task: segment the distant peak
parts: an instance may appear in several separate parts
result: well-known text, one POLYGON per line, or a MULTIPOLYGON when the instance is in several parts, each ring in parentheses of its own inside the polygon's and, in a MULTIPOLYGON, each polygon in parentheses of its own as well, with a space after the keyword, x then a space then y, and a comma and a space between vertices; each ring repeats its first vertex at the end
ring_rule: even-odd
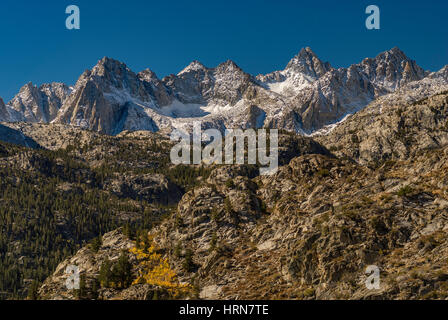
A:
POLYGON ((224 62, 219 65, 230 66, 234 66, 238 67, 236 63, 232 60, 229 59, 224 62))
POLYGON ((393 48, 387 51, 383 52, 378 55, 377 55, 376 59, 389 60, 398 60, 400 61, 409 60, 409 59, 403 51, 397 47, 393 47, 393 48))
POLYGON ((311 56, 317 57, 317 56, 312 50, 310 47, 305 47, 300 50, 298 55, 296 56, 300 57, 311 56))
POLYGON ((228 72, 229 71, 237 71, 242 72, 242 69, 233 61, 229 59, 229 60, 226 61, 220 64, 216 67, 216 70, 219 72, 224 71, 228 72))
POLYGON ((20 88, 19 92, 22 92, 31 90, 35 88, 38 88, 31 82, 29 82, 27 83, 20 88))
POLYGON ((311 49, 310 47, 306 47, 301 49, 299 53, 290 61, 286 67, 286 70, 291 70, 296 72, 300 72, 313 77, 318 78, 324 74, 331 69, 331 65, 327 62, 325 63, 320 60, 317 56, 311 49))
POLYGON ((109 57, 104 57, 100 60, 99 60, 97 64, 94 68, 94 69, 98 67, 103 68, 107 68, 111 69, 118 68, 127 68, 127 67, 124 63, 109 57))
POLYGON ((448 82, 448 65, 446 65, 438 71, 432 73, 431 76, 432 77, 441 77, 447 80, 448 82))
POLYGON ((106 56, 104 57, 100 60, 99 60, 98 64, 104 64, 102 65, 107 64, 114 63, 114 64, 116 63, 121 64, 121 62, 112 58, 106 56))
POLYGON ((399 54, 403 54, 404 56, 404 52, 396 46, 389 50, 390 53, 399 54))
POLYGON ((179 75, 190 72, 194 72, 207 69, 202 63, 197 60, 193 60, 189 65, 180 72, 177 74, 179 75))
POLYGON ((98 62, 94 67, 91 72, 92 75, 96 75, 103 76, 106 74, 123 74, 131 71, 126 65, 125 63, 119 61, 109 57, 105 57, 98 61, 98 62))
POLYGON ((189 66, 202 68, 206 68, 205 67, 201 62, 197 60, 193 60, 190 64, 189 66))
POLYGON ((147 80, 154 79, 158 79, 156 73, 151 70, 152 69, 147 68, 138 73, 138 75, 139 77, 144 79, 147 80))

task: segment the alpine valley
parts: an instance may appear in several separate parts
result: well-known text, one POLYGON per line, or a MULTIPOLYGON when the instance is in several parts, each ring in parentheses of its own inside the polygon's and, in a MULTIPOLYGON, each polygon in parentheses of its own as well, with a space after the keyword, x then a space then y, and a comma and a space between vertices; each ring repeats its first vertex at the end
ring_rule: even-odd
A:
POLYGON ((178 74, 159 79, 149 68, 135 74, 124 63, 104 57, 90 70, 84 71, 74 86, 58 83, 40 85, 26 84, 12 100, 6 103, 0 97, 0 298, 5 299, 285 299, 448 299, 448 65, 436 72, 425 71, 396 47, 346 68, 333 68, 330 63, 321 61, 310 48, 303 48, 283 70, 256 76, 247 73, 230 60, 211 69, 195 60, 178 74), (170 160, 171 141, 168 135, 175 129, 190 131, 194 120, 201 121, 203 128, 255 128, 279 129, 279 169, 272 175, 259 175, 258 165, 173 165, 170 160), (367 289, 365 268, 372 265, 379 267, 381 280, 379 289, 367 289), (80 289, 71 290, 66 287, 68 266, 76 266, 80 272, 80 289))

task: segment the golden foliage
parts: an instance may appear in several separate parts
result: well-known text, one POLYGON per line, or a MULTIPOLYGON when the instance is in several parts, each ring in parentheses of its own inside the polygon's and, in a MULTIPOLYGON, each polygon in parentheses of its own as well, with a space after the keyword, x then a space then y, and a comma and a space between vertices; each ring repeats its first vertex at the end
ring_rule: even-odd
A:
POLYGON ((161 287, 164 289, 174 298, 186 295, 190 291, 191 287, 189 284, 183 284, 179 283, 176 272, 170 267, 167 258, 163 258, 161 254, 156 252, 158 249, 154 243, 153 239, 148 235, 148 240, 149 246, 142 242, 137 246, 130 249, 129 251, 134 254, 139 262, 140 269, 138 277, 132 284, 140 284, 144 283, 161 287))

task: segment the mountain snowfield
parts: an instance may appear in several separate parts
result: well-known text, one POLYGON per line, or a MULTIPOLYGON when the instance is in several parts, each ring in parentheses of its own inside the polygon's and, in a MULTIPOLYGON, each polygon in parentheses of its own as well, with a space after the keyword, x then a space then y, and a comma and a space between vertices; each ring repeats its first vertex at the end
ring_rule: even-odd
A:
POLYGON ((254 77, 244 71, 232 61, 227 61, 214 68, 209 68, 195 60, 179 73, 159 79, 149 68, 136 74, 123 63, 106 57, 100 60, 94 68, 83 73, 73 87, 58 83, 45 84, 39 87, 28 82, 6 106, 0 99, 0 122, 29 122, 66 124, 114 135, 126 130, 170 131, 176 128, 190 131, 193 120, 201 120, 203 128, 258 128, 263 127, 284 129, 307 135, 328 132, 350 115, 362 109, 376 99, 403 99, 411 101, 431 92, 437 92, 448 88, 448 67, 433 73, 424 70, 397 48, 381 53, 376 58, 368 58, 347 68, 334 68, 327 62, 322 62, 310 48, 304 48, 288 64, 284 70, 254 77))

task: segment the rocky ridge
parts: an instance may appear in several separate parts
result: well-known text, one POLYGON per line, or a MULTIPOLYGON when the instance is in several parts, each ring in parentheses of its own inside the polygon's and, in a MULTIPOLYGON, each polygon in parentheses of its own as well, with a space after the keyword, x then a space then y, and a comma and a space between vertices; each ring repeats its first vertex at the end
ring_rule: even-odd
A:
MULTIPOLYGON (((279 170, 271 176, 258 176, 257 170, 249 166, 220 166, 213 169, 206 179, 201 179, 200 184, 185 193, 172 214, 149 232, 181 282, 192 284, 191 296, 203 299, 448 299, 448 271, 446 261, 448 254, 448 166, 448 147, 446 137, 447 94, 442 92, 391 105, 384 102, 395 99, 386 96, 378 105, 373 104, 331 131, 329 135, 316 137, 320 144, 309 138, 295 137, 288 139, 279 170), (365 271, 368 264, 380 267, 381 283, 380 289, 370 290, 365 287, 366 276, 365 271), (380 122, 382 131, 392 130, 387 135, 388 142, 395 154, 388 154, 387 146, 358 148, 365 143, 385 143, 376 127, 380 122), (358 124, 358 131, 348 135, 344 132, 358 124), (379 106, 382 112, 368 119, 369 112, 377 112, 379 106), (406 130, 402 135, 392 131, 400 127, 406 130), (413 145, 404 143, 408 138, 416 141, 413 145), (348 148, 334 148, 339 142, 348 148), (402 142, 404 149, 397 147, 402 142)), ((129 286, 125 291, 127 299, 143 299, 154 296, 154 287, 129 286)), ((59 278, 55 275, 46 280, 40 292, 45 297, 60 298, 59 278)), ((86 259, 85 251, 79 251, 72 259, 86 259)))
POLYGON ((39 88, 31 83, 28 83, 20 89, 19 93, 7 104, 10 110, 10 119, 16 121, 39 122, 44 123, 48 123, 54 120, 66 98, 70 95, 71 89, 64 84, 60 83, 43 84, 39 88))
MULTIPOLYGON (((172 298, 169 281, 144 282, 140 276, 147 266, 128 249, 137 247, 142 236, 151 240, 152 253, 162 262, 165 276, 188 288, 187 298, 214 299, 448 299, 448 184, 448 67, 432 73, 425 72, 396 48, 347 68, 335 69, 318 58, 309 48, 305 48, 281 71, 254 78, 231 61, 209 69, 196 60, 178 74, 159 79, 149 68, 137 74, 120 62, 105 57, 91 70, 85 72, 60 107, 51 124, 38 123, 45 113, 35 102, 35 86, 24 88, 18 109, 23 108, 34 121, 0 123, 0 135, 5 143, 0 143, 1 182, 6 228, 0 243, 5 244, 9 255, 23 262, 17 265, 29 274, 27 267, 37 263, 26 246, 34 241, 20 227, 34 228, 41 221, 56 219, 58 228, 50 235, 73 250, 99 234, 104 237, 95 250, 91 242, 67 259, 59 250, 50 263, 63 261, 34 294, 43 299, 80 299, 79 293, 65 288, 65 267, 76 263, 87 280, 88 299, 139 299, 172 298), (260 127, 287 128, 290 132, 279 131, 279 170, 271 176, 260 176, 257 166, 229 166, 219 165, 173 166, 169 160, 170 141, 165 134, 174 128, 187 128, 194 119, 201 119, 203 127, 260 127), (117 261, 124 251, 129 260, 131 282, 124 286, 98 284, 99 273, 105 260, 117 261), (48 208, 36 214, 52 214, 34 222, 22 207, 10 206, 19 203, 14 197, 27 187, 27 194, 35 192, 37 185, 48 193, 28 199, 48 208), (380 290, 368 290, 365 285, 367 265, 377 265, 382 273, 380 290), (82 220, 69 217, 77 212, 59 209, 68 199, 79 199, 90 204, 79 210, 82 220), (128 224, 145 226, 144 234, 136 237, 128 229, 128 224), (47 194, 59 199, 48 204, 47 194), (314 133, 311 137, 293 133, 314 133), (77 247, 69 243, 76 237, 77 247)), ((9 122, 17 110, 0 101, 0 116, 9 122)), ((21 279, 20 293, 31 279, 21 279)), ((9 261, 8 273, 17 266, 9 261)))
POLYGON ((189 129, 193 120, 201 120, 204 127, 212 127, 222 130, 226 128, 268 127, 291 130, 300 133, 310 134, 342 119, 346 116, 360 110, 376 98, 425 79, 430 82, 434 80, 430 74, 422 69, 396 47, 373 58, 368 58, 347 68, 334 69, 329 63, 321 61, 310 48, 304 48, 288 64, 284 70, 254 77, 246 73, 232 61, 227 61, 214 68, 208 68, 196 60, 176 75, 170 75, 160 80, 150 68, 134 74, 124 63, 105 57, 93 68, 83 73, 72 90, 61 84, 44 85, 38 88, 30 84, 23 87, 20 92, 7 106, 9 117, 0 114, 3 120, 12 121, 51 122, 71 125, 115 135, 124 130, 147 130, 155 132, 160 130, 189 129))
POLYGON ((381 100, 376 101, 334 128, 329 134, 316 136, 315 139, 323 143, 338 156, 351 158, 362 164, 371 164, 380 163, 387 160, 407 159, 427 150, 434 149, 446 146, 448 142, 448 91, 443 91, 434 94, 427 98, 423 98, 417 95, 415 99, 403 104, 396 98, 396 94, 381 100))

